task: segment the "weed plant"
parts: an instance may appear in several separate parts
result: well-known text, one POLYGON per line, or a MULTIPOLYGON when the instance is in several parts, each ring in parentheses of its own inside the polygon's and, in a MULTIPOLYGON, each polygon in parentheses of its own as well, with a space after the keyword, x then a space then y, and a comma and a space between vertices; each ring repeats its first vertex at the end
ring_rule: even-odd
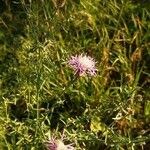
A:
POLYGON ((2 0, 0 6, 0 109, 0 150, 47 150, 46 142, 53 136, 59 139, 63 138, 65 144, 73 143, 76 150, 146 150, 150 149, 150 13, 149 0, 145 1, 131 0, 6 0, 2 0), (76 76, 73 70, 69 67, 68 62, 71 56, 79 55, 84 54, 91 57, 96 60, 96 64, 97 72, 96 76, 76 76))

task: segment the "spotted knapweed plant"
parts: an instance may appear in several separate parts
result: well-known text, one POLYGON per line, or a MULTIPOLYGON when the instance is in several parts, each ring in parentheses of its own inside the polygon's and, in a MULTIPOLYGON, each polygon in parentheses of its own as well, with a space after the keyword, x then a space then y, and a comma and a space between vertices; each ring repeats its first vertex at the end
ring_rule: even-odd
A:
POLYGON ((88 75, 92 76, 96 75, 97 70, 96 67, 96 63, 95 61, 92 57, 82 54, 80 55, 71 56, 71 57, 68 62, 69 66, 75 71, 75 75, 80 76, 88 75))
POLYGON ((63 139, 56 139, 52 137, 47 143, 46 146, 48 150, 75 150, 75 148, 71 145, 73 144, 69 144, 65 145, 63 141, 63 139))

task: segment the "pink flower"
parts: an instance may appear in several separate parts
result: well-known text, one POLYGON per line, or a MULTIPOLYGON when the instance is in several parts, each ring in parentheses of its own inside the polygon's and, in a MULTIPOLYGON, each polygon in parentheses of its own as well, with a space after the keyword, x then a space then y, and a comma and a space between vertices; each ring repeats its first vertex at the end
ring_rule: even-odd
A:
POLYGON ((58 139, 51 138, 53 139, 49 140, 47 144, 46 145, 48 150, 75 150, 75 149, 71 144, 65 145, 62 140, 58 139))
POLYGON ((97 71, 96 66, 95 68, 96 63, 94 59, 92 57, 81 54, 82 55, 71 56, 70 61, 69 59, 68 63, 74 70, 76 75, 83 76, 87 74, 91 76, 94 76, 95 75, 97 71))

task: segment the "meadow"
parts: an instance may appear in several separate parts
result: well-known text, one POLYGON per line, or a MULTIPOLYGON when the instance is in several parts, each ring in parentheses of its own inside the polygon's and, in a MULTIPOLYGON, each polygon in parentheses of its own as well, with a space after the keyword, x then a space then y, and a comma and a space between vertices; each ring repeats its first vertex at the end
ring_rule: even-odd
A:
MULTIPOLYGON (((150 1, 141 0, 2 0, 0 3, 0 150, 101 150, 150 150, 150 1), (88 72, 82 75, 75 71, 69 63, 69 60, 78 56, 84 56, 93 60, 96 70, 95 74, 90 76, 88 72)), ((89 62, 87 60, 87 67, 89 62)))

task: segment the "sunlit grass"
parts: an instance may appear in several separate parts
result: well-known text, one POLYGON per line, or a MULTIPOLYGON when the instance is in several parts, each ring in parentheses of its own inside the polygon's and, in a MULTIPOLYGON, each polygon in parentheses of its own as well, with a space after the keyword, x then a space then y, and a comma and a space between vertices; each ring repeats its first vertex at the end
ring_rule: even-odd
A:
POLYGON ((150 13, 148 7, 137 2, 118 0, 120 1, 112 0, 107 1, 101 0, 89 0, 69 1, 65 0, 57 1, 52 0, 28 1, 19 1, 6 2, 0 18, 0 79, 1 77, 0 86, 1 90, 0 95, 1 100, 0 111, 0 149, 17 150, 23 150, 46 149, 45 143, 49 141, 51 136, 61 139, 63 135, 65 145, 72 143, 76 150, 88 150, 110 149, 121 150, 126 149, 131 150, 144 149, 148 149, 150 138, 149 134, 150 122, 150 71, 149 63, 150 59, 150 32, 150 13), (76 76, 67 63, 71 56, 77 55, 84 54, 96 60, 97 76, 76 76))

